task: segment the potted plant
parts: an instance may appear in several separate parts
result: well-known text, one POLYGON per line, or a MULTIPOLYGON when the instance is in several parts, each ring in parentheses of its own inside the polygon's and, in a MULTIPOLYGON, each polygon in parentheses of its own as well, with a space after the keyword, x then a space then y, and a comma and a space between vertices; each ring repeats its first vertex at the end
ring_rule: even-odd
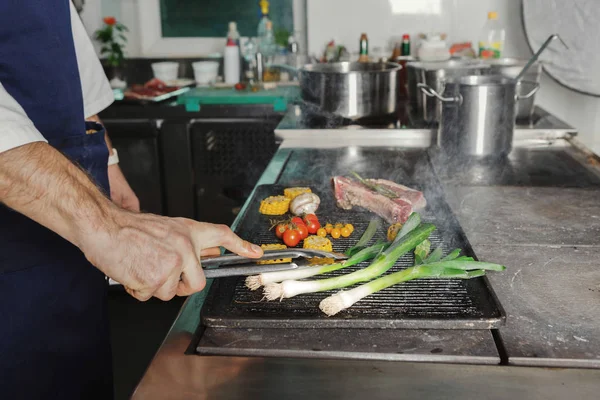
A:
POLYGON ((117 80, 124 81, 123 71, 124 57, 124 48, 127 41, 125 34, 129 30, 126 26, 117 21, 115 17, 109 16, 103 18, 104 26, 95 32, 94 37, 101 45, 100 52, 107 77, 111 80, 111 85, 113 80, 117 80))

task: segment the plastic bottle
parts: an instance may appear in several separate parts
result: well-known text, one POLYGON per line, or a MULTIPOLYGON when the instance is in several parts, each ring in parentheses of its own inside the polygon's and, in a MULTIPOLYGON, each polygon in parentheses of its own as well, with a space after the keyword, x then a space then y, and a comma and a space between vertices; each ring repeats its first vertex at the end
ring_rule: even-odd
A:
POLYGON ((265 32, 260 42, 259 47, 260 52, 265 56, 269 57, 275 55, 276 51, 276 46, 274 34, 272 28, 272 21, 267 21, 266 28, 265 32))
MULTIPOLYGON (((268 21, 266 25, 266 30, 265 34, 262 39, 259 46, 259 51, 263 54, 264 58, 266 64, 270 64, 274 62, 275 56, 277 52, 277 46, 275 41, 275 37, 272 28, 272 22, 268 21)), ((275 68, 266 67, 263 74, 263 81, 275 81, 279 80, 277 72, 275 68)))
POLYGON ((493 11, 488 13, 488 19, 482 30, 479 43, 479 57, 483 59, 500 58, 504 49, 505 35, 505 31, 501 23, 498 19, 497 12, 493 11))
POLYGON ((234 45, 239 47, 240 45, 240 36, 238 31, 236 22, 230 22, 229 25, 229 30, 227 36, 227 45, 234 45))
POLYGON ((239 42, 239 34, 237 31, 237 27, 235 22, 229 22, 229 31, 227 37, 227 41, 224 53, 224 71, 225 83, 230 84, 237 84, 240 80, 241 68, 241 64, 239 42))
POLYGON ((265 0, 260 0, 259 4, 261 11, 261 15, 257 30, 257 36, 260 41, 266 35, 267 27, 267 23, 271 21, 268 19, 269 11, 269 1, 265 0))

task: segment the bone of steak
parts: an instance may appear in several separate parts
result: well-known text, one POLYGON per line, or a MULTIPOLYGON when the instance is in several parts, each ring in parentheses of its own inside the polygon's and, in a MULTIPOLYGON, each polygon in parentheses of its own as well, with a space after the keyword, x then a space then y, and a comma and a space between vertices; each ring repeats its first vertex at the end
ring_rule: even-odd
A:
POLYGON ((381 179, 366 179, 367 182, 383 187, 396 193, 397 197, 407 202, 411 203, 414 211, 418 211, 425 208, 427 203, 425 198, 422 192, 403 185, 397 183, 392 181, 381 179))
POLYGON ((407 220, 413 209, 411 203, 400 199, 390 199, 390 198, 375 192, 360 183, 341 176, 337 176, 333 178, 335 198, 338 206, 344 209, 350 209, 354 206, 358 206, 363 207, 377 214, 390 224, 398 222, 403 223, 407 220))

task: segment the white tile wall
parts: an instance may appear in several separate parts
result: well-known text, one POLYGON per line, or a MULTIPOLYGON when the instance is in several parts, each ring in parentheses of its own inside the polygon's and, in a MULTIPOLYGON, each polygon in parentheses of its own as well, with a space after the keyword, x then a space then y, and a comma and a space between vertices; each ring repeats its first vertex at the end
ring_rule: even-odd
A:
POLYGON ((487 17, 487 12, 493 10, 497 11, 501 20, 507 24, 507 54, 512 55, 527 54, 527 49, 521 29, 511 29, 520 23, 520 1, 516 0, 345 0, 308 0, 308 36, 310 52, 321 52, 325 44, 332 39, 345 46, 352 52, 358 50, 358 43, 361 32, 368 33, 370 48, 385 47, 390 51, 393 38, 400 38, 405 32, 415 38, 418 33, 443 32, 447 34, 450 42, 470 41, 476 43, 482 27, 487 17))

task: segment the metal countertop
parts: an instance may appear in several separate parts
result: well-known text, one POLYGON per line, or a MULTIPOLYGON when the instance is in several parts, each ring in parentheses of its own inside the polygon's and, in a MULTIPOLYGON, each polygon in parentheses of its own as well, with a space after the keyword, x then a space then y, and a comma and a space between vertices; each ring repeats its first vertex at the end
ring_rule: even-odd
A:
MULTIPOLYGON (((346 394, 376 398, 398 398, 393 392, 400 391, 407 397, 484 398, 594 398, 600 388, 600 369, 572 369, 567 367, 600 368, 600 339, 597 334, 600 297, 600 268, 596 267, 600 246, 600 208, 596 199, 600 198, 600 187, 548 187, 540 177, 530 174, 533 183, 503 186, 473 185, 472 177, 463 173, 466 184, 451 180, 444 181, 447 198, 480 259, 506 262, 509 269, 503 273, 490 275, 490 280, 508 314, 507 325, 498 331, 508 358, 504 363, 537 366, 533 367, 440 364, 440 360, 421 358, 426 363, 387 361, 301 359, 292 353, 280 355, 294 358, 184 355, 185 350, 193 351, 198 339, 195 335, 206 290, 189 298, 135 393, 135 398, 182 398, 263 398, 277 395, 285 398, 339 396, 346 394), (559 366, 564 368, 549 369, 545 366, 559 366)), ((276 183, 291 154, 298 151, 319 153, 320 158, 328 151, 305 149, 343 147, 351 154, 365 147, 374 146, 385 152, 428 147, 432 141, 431 132, 405 130, 385 133, 364 131, 346 136, 341 134, 333 140, 312 131, 311 137, 286 137, 258 184, 276 183)), ((547 131, 515 136, 517 152, 574 152, 568 135, 549 135, 547 131)), ((494 352, 482 351, 494 342, 489 333, 482 335, 474 348, 460 350, 467 354, 475 354, 475 348, 483 355, 480 364, 488 363, 494 352)), ((595 175, 598 171, 593 163, 584 167, 595 175)), ((447 346, 458 337, 451 335, 440 347, 447 346)), ((224 336, 214 335, 211 340, 227 340, 224 336)), ((580 151, 574 158, 587 159, 580 151)), ((418 334, 410 340, 424 341, 418 334)), ((226 346, 237 347, 231 340, 226 346)), ((536 157, 525 157, 538 162, 536 157)))

